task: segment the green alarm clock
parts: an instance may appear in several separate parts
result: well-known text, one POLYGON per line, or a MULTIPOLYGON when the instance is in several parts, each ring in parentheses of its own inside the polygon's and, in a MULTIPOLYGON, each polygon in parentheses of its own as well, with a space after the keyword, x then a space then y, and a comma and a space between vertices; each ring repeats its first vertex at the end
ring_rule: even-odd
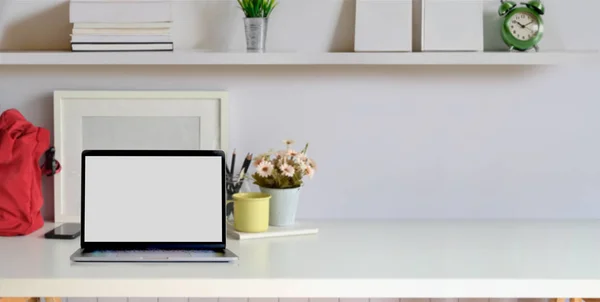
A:
POLYGON ((504 17, 501 34, 504 41, 510 48, 511 51, 527 51, 533 49, 539 51, 539 43, 542 39, 544 32, 544 24, 541 16, 545 14, 545 8, 540 0, 531 0, 518 6, 515 2, 506 0, 501 0, 501 5, 498 11, 499 15, 504 17))

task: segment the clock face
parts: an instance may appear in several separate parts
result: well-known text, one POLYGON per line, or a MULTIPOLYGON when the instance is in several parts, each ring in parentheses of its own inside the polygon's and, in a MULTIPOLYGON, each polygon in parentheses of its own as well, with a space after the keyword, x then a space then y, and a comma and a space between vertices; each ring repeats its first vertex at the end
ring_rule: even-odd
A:
POLYGON ((537 18, 530 13, 526 12, 519 12, 510 17, 509 22, 510 32, 512 36, 521 41, 527 41, 532 39, 538 35, 540 29, 540 25, 537 18))

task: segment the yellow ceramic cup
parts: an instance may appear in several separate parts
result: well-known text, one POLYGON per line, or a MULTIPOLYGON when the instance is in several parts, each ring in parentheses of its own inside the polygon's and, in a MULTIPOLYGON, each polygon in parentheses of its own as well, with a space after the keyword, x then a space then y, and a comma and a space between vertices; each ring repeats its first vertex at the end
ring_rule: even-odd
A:
POLYGON ((265 193, 253 192, 251 193, 238 193, 233 195, 234 205, 234 227, 237 231, 249 233, 258 233, 267 231, 269 224, 269 207, 271 195, 265 193))

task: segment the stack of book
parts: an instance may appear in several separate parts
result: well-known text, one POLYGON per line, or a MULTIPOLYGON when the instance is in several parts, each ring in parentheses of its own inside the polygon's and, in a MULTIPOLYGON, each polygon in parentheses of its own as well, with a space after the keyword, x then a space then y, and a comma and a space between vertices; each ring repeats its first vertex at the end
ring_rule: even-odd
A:
POLYGON ((171 32, 172 19, 171 10, 171 0, 70 0, 70 21, 73 25, 71 40, 72 51, 172 51, 174 47, 171 32))

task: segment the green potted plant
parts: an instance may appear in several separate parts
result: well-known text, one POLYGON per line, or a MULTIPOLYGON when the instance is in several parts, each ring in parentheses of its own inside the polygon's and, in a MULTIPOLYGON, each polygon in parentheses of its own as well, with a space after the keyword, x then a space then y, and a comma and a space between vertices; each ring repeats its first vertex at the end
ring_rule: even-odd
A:
POLYGON ((245 16, 244 20, 246 37, 247 49, 250 52, 264 52, 266 48, 267 33, 269 16, 278 4, 276 0, 237 0, 239 5, 245 16))
POLYGON ((312 178, 317 168, 315 161, 307 156, 308 143, 302 151, 297 151, 291 148, 293 141, 289 140, 285 140, 286 149, 278 151, 271 151, 257 156, 254 160, 254 166, 256 170, 252 176, 254 180, 254 184, 258 185, 262 193, 266 193, 271 195, 269 214, 269 224, 273 226, 290 226, 295 223, 296 213, 301 189, 304 184, 304 177, 312 178))

